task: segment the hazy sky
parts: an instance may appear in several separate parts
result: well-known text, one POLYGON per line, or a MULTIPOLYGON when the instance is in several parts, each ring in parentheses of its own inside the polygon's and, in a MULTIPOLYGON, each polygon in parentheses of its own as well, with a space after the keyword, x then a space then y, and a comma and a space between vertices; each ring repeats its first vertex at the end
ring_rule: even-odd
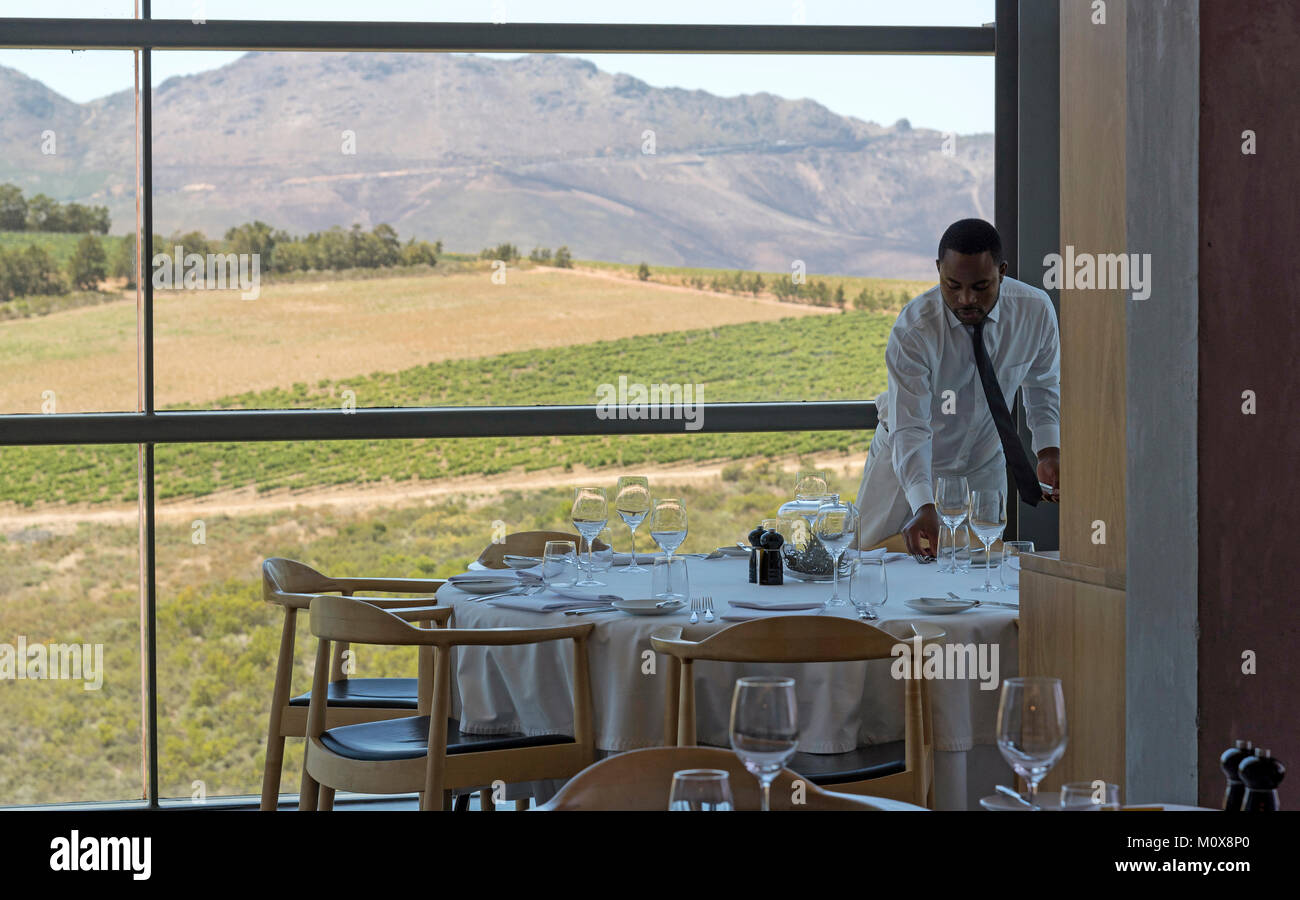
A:
MULTIPOLYGON (((966 133, 993 131, 993 57, 805 56, 598 54, 584 56, 604 70, 626 73, 656 86, 701 89, 723 96, 764 91, 790 98, 812 98, 835 112, 885 124, 907 117, 914 126, 966 133)), ((371 20, 410 21, 605 22, 703 24, 914 25, 981 25, 994 19, 994 0, 662 0, 618 3, 603 0, 364 0, 153 0, 154 18, 371 20)), ((132 86, 132 53, 119 51, 88 52, 0 50, 0 64, 17 69, 80 103, 132 86)), ((41 16, 128 17, 134 14, 133 0, 0 0, 0 16, 21 16, 38 10, 41 16)), ((223 66, 241 54, 226 52, 154 52, 154 82, 223 66)))

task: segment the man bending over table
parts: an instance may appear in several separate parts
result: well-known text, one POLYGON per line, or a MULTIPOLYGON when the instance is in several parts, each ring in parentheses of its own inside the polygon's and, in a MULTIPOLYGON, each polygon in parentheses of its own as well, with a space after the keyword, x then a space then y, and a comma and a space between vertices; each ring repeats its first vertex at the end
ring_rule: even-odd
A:
POLYGON ((951 224, 940 240, 936 262, 940 282, 905 305, 892 329, 886 351, 888 389, 876 399, 880 421, 869 450, 857 503, 861 514, 861 548, 870 548, 900 531, 910 554, 933 558, 937 554, 940 520, 934 501, 933 478, 940 474, 967 475, 970 490, 1005 489, 1008 459, 1021 499, 1030 504, 1059 501, 1059 340, 1055 312, 1045 291, 1004 275, 1007 267, 997 229, 981 219, 963 219, 951 224), (1037 458, 1035 471, 1019 438, 1010 411, 1018 389, 1023 389, 1023 400, 1037 458))

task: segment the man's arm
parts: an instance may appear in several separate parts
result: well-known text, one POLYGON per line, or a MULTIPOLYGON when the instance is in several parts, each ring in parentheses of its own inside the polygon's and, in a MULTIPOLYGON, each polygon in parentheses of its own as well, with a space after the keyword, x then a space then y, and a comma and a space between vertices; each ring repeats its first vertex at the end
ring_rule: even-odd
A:
POLYGON ((893 331, 885 353, 889 380, 889 407, 892 419, 893 465, 913 514, 901 531, 909 553, 934 557, 937 553, 939 520, 933 501, 932 473, 931 374, 929 359, 903 334, 893 331), (929 544, 928 549, 923 546, 926 539, 929 544))
POLYGON ((1032 433, 1032 448, 1037 456, 1037 474, 1039 481, 1052 487, 1052 493, 1043 492, 1046 500, 1059 501, 1060 474, 1060 358, 1059 335, 1055 316, 1049 302, 1045 302, 1046 307, 1044 324, 1040 332, 1038 352, 1021 385, 1027 423, 1032 433))

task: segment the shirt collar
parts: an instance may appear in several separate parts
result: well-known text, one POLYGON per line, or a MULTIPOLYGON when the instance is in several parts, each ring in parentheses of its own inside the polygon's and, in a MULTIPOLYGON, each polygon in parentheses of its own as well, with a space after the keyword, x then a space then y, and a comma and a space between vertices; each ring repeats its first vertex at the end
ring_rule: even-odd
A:
MULTIPOLYGON (((999 288, 999 298, 990 312, 989 312, 984 321, 995 322, 999 321, 999 314, 1001 307, 1001 291, 1006 282, 1005 276, 999 288)), ((947 321, 950 327, 960 326, 964 325, 946 305, 943 300, 942 293, 940 289, 940 302, 943 307, 947 321)))

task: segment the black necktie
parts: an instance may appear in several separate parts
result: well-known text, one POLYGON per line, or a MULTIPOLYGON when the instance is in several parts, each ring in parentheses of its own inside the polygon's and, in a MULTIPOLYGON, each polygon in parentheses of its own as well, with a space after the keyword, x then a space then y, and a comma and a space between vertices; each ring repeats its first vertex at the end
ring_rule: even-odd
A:
POLYGON ((982 341, 983 320, 974 326, 972 335, 975 361, 989 408, 1000 438, 1006 460, 1010 466, 1022 500, 1032 506, 1037 506, 1042 496, 1035 469, 1031 466, 995 375, 992 364, 982 341))

